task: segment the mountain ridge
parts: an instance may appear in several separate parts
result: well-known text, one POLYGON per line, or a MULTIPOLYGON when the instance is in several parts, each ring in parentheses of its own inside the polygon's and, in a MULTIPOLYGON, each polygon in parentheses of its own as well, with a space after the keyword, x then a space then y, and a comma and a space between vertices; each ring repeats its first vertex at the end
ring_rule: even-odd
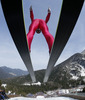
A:
MULTIPOLYGON (((85 84, 85 54, 79 53, 77 53, 73 55, 66 60, 59 64, 54 67, 50 76, 47 83, 53 84, 53 86, 56 82, 57 86, 64 88, 67 87, 67 88, 70 87, 72 87, 76 85, 83 84, 85 84)), ((29 74, 28 75, 17 77, 11 80, 7 80, 4 82, 7 82, 15 84, 20 84, 29 83, 33 82, 31 80, 31 78, 29 74)), ((38 83, 39 80, 42 84, 43 82, 43 80, 45 73, 46 70, 44 69, 36 71, 35 70, 35 75, 38 83)))
POLYGON ((24 71, 20 69, 13 69, 5 66, 1 66, 0 69, 0 79, 3 79, 16 77, 24 75, 27 75, 28 73, 28 71, 24 71))

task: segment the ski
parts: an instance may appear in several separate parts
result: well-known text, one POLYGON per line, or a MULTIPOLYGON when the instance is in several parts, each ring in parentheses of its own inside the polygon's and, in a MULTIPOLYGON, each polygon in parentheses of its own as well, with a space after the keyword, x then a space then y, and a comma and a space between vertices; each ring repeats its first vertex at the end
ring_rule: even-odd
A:
POLYGON ((48 81, 49 75, 50 75, 53 68, 55 64, 63 50, 72 32, 74 28, 80 13, 84 2, 84 0, 74 0, 76 1, 72 0, 63 0, 62 7, 61 11, 58 25, 56 33, 54 42, 53 46, 49 60, 46 71, 45 76, 43 81, 46 82, 48 81))
POLYGON ((4 14, 9 30, 13 40, 22 59, 30 74, 32 81, 34 82, 36 81, 32 65, 29 51, 26 37, 26 33, 25 29, 24 20, 23 11, 22 0, 1 0, 1 3, 4 14))

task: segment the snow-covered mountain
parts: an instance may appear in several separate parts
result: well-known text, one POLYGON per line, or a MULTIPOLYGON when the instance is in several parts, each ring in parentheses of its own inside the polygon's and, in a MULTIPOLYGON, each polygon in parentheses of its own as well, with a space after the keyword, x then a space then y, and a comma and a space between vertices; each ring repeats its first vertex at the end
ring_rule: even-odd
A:
POLYGON ((15 69, 9 68, 5 66, 1 66, 3 67, 0 67, 0 79, 10 78, 20 76, 29 74, 28 73, 28 71, 24 71, 20 69, 15 69))
POLYGON ((70 76, 70 79, 78 80, 81 76, 82 77, 85 79, 85 54, 83 53, 84 54, 80 53, 78 53, 74 55, 64 62, 63 64, 66 63, 63 67, 64 71, 68 73, 67 74, 71 75, 70 76))
POLYGON ((77 53, 72 56, 68 59, 60 64, 54 67, 54 68, 50 76, 49 81, 57 82, 62 83, 60 82, 66 83, 68 80, 68 84, 70 84, 71 81, 74 81, 75 83, 75 81, 79 83, 77 84, 81 84, 81 82, 85 82, 85 53, 84 52, 82 53, 77 53))
MULTIPOLYGON (((67 87, 65 88, 76 86, 74 85, 85 84, 85 54, 83 53, 77 53, 75 54, 63 62, 53 68, 52 72, 49 78, 48 83, 49 83, 54 86, 54 85, 58 87, 64 88, 67 87)), ((32 81, 31 80, 30 75, 25 75, 27 76, 21 76, 23 77, 16 78, 13 80, 9 80, 9 83, 14 82, 12 83, 16 82, 16 84, 24 84, 28 82, 28 83, 32 81)), ((43 82, 43 79, 45 74, 45 70, 44 69, 42 70, 35 71, 35 75, 36 75, 37 82, 40 81, 38 82, 43 82)))
POLYGON ((84 49, 81 53, 81 54, 85 54, 85 50, 84 49))

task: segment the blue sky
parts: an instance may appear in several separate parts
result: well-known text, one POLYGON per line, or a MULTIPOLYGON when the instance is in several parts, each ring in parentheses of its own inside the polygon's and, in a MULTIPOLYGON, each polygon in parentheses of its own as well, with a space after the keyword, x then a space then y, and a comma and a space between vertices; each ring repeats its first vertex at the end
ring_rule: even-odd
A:
MULTIPOLYGON (((59 17, 60 12, 62 3, 62 0, 23 0, 23 6, 24 16, 26 31, 27 34, 29 26, 31 23, 29 9, 32 4, 34 14, 34 18, 36 18, 45 19, 47 14, 48 7, 52 8, 51 9, 51 15, 50 19, 48 23, 49 31, 53 36, 54 38, 55 36, 55 34, 59 17)), ((0 66, 7 66, 11 68, 19 68, 25 70, 26 70, 26 68, 20 56, 19 55, 14 43, 11 37, 5 21, 1 7, 1 3, 0 6, 0 66)), ((57 64, 63 61, 71 56, 76 53, 81 52, 85 49, 85 16, 85 3, 84 5, 80 15, 76 25, 70 38, 65 48, 56 64, 57 64)), ((47 65, 49 58, 49 51, 48 46, 44 37, 41 32, 40 34, 35 33, 31 48, 31 54, 30 54, 34 70, 43 69, 47 67, 47 65)))

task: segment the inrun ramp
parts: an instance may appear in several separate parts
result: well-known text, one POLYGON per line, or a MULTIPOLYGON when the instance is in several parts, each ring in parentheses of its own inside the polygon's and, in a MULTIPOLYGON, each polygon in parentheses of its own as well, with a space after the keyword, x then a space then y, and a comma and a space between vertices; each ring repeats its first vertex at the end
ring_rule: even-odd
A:
POLYGON ((72 32, 79 16, 80 12, 84 2, 84 0, 63 0, 62 8, 61 10, 60 17, 57 29, 55 38, 51 54, 49 60, 47 67, 46 74, 45 72, 44 82, 47 82, 50 74, 55 64, 63 50, 72 32))
POLYGON ((29 72, 33 82, 34 82, 36 81, 32 65, 31 61, 28 47, 27 42, 25 28, 24 21, 23 12, 22 8, 23 10, 22 4, 22 0, 1 0, 1 2, 5 18, 9 29, 11 35, 15 44, 22 59, 29 72))

